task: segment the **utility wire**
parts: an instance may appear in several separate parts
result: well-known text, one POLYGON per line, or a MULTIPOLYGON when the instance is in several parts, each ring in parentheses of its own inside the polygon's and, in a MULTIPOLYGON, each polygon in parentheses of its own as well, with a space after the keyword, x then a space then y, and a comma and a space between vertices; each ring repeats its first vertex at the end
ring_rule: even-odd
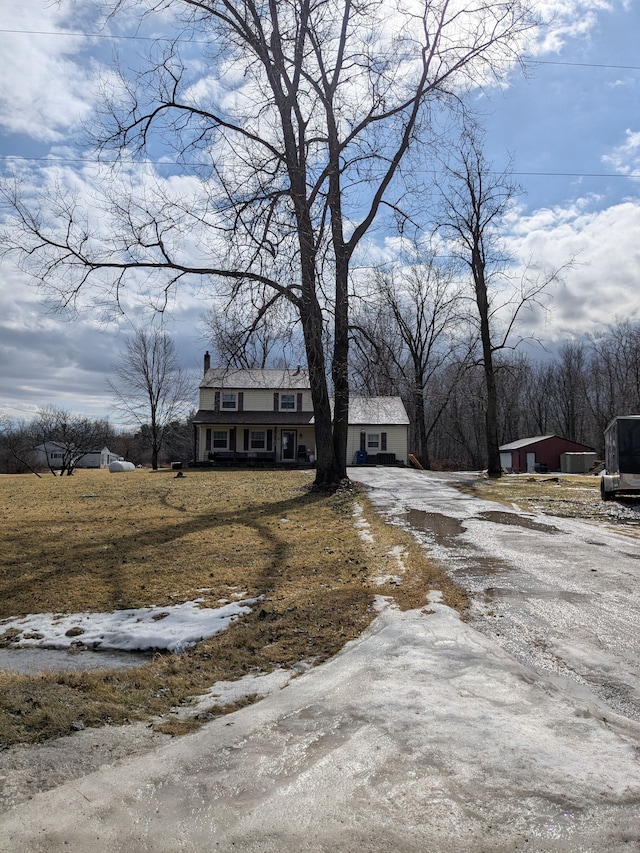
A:
MULTIPOLYGON (((4 28, 0 28, 0 33, 9 34, 19 34, 89 38, 109 40, 158 41, 164 40, 169 41, 173 40, 168 36, 121 35, 106 33, 93 33, 62 30, 54 31, 23 30, 4 28)), ((609 69, 620 70, 640 70, 639 65, 578 62, 555 60, 544 60, 531 57, 523 57, 525 64, 609 69)), ((207 40, 187 39, 189 44, 211 44, 207 40)))
MULTIPOLYGON (((640 179, 640 172, 620 173, 578 172, 548 171, 511 171, 512 176, 531 177, 556 177, 579 178, 609 178, 640 179)), ((0 160, 13 161, 38 162, 48 164, 81 163, 96 164, 97 160, 89 158, 58 158, 15 155, 0 155, 0 160)), ((200 167, 204 165, 199 163, 183 164, 164 160, 160 161, 143 161, 142 165, 165 167, 170 166, 183 166, 200 167)), ((112 163, 121 162, 134 163, 134 160, 119 160, 112 163)), ((430 170, 417 170, 415 171, 423 174, 430 170)), ((110 165, 103 161, 101 165, 110 165)), ((496 170, 494 174, 502 174, 496 170)))

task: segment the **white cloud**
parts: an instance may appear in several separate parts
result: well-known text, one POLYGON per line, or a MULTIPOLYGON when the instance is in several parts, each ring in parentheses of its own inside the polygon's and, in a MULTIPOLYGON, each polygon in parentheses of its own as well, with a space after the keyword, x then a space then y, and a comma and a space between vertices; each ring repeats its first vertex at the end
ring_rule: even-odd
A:
POLYGON ((558 269, 574 258, 573 266, 564 272, 564 283, 553 287, 547 318, 537 315, 537 323, 546 323, 546 328, 539 327, 535 330, 546 338, 557 342, 595 331, 615 321, 618 316, 640 321, 640 245, 637 236, 640 231, 640 201, 631 200, 600 210, 594 210, 588 198, 565 208, 543 209, 520 219, 510 241, 510 248, 523 258, 532 258, 546 269, 558 269))
POLYGON ((22 134, 42 142, 59 141, 89 115, 95 98, 94 79, 95 63, 87 61, 86 52, 90 39, 77 35, 61 35, 65 32, 80 32, 85 26, 94 4, 87 2, 76 2, 71 10, 65 5, 35 3, 31 0, 4 0, 0 6, 0 29, 5 30, 0 35, 5 53, 2 86, 0 90, 0 126, 9 132, 22 134))
POLYGON ((606 0, 536 0, 535 9, 542 23, 541 29, 534 33, 529 48, 530 53, 538 56, 549 53, 558 53, 569 40, 589 38, 597 24, 599 14, 613 10, 616 3, 606 0))
POLYGON ((628 174, 640 172, 640 131, 633 131, 627 128, 625 136, 625 141, 620 145, 613 149, 611 153, 603 156, 602 160, 613 167, 615 171, 621 174, 628 174))

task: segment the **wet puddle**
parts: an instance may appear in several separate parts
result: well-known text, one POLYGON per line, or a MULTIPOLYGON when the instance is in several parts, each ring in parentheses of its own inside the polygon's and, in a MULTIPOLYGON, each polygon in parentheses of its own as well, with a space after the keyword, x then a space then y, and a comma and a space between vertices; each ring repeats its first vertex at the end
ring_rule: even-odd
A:
POLYGON ((548 533, 560 533, 557 527, 538 522, 530 518, 512 513, 500 511, 486 511, 478 514, 475 518, 482 520, 505 525, 518 526, 526 529, 548 533))
POLYGON ((479 555, 474 554, 468 557, 461 565, 453 570, 453 574, 461 573, 468 577, 483 577, 489 574, 498 574, 513 571, 513 566, 506 562, 496 557, 479 555))
POLYGON ((422 511, 423 510, 410 509, 408 513, 407 518, 409 525, 416 529, 432 534, 435 540, 438 545, 447 546, 451 544, 451 540, 463 533, 466 529, 462 523, 457 519, 438 513, 422 511))
MULTIPOLYGON (((445 547, 451 545, 451 541, 466 531, 466 526, 458 519, 443 514, 414 509, 409 509, 407 516, 407 521, 411 527, 431 534, 437 544, 445 547)), ((471 518, 498 524, 514 526, 545 533, 559 533, 560 531, 557 527, 538 522, 533 519, 513 513, 492 510, 480 513, 471 518)))
POLYGON ((120 669, 131 668, 148 663, 153 655, 145 653, 78 651, 39 649, 0 649, 0 671, 10 671, 25 675, 30 675, 42 672, 61 671, 85 671, 102 668, 113 669, 120 669))
MULTIPOLYGON (((451 553, 448 562, 449 570, 453 576, 461 576, 467 581, 475 577, 482 578, 489 574, 498 574, 512 571, 511 565, 497 557, 479 554, 473 549, 469 551, 467 546, 460 547, 460 543, 456 543, 455 553, 451 553)), ((466 526, 458 519, 438 513, 412 509, 407 513, 407 521, 412 528, 430 534, 437 545, 450 549, 454 544, 454 540, 466 531, 466 526)))
POLYGON ((523 600, 528 599, 557 600, 565 601, 570 603, 579 604, 591 601, 590 597, 586 594, 570 591, 553 589, 523 590, 518 590, 510 588, 489 587, 485 591, 486 597, 490 600, 502 599, 506 598, 523 600))

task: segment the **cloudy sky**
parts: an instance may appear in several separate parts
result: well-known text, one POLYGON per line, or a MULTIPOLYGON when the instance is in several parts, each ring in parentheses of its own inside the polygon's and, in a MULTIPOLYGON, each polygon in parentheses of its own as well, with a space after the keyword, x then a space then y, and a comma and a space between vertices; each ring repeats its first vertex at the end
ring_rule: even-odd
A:
MULTIPOLYGON (((550 345, 599 329, 619 318, 640 319, 640 63, 636 47, 640 24, 640 0, 538 0, 539 9, 552 21, 538 35, 525 70, 514 68, 507 85, 477 95, 487 120, 487 156, 500 170, 512 154, 516 176, 524 190, 508 241, 519 255, 558 268, 574 257, 576 262, 553 292, 549 311, 532 319, 537 325, 534 331, 550 345)), ((2 0, 0 7, 0 51, 3 73, 0 83, 0 166, 5 173, 17 168, 41 174, 47 158, 58 158, 56 168, 79 174, 87 165, 76 160, 81 123, 90 121, 97 94, 97 78, 109 68, 115 51, 126 60, 140 52, 154 33, 139 27, 135 17, 125 15, 101 29, 93 0, 2 0)), ((89 305, 72 320, 48 311, 31 282, 7 260, 0 267, 0 412, 28 420, 41 405, 50 403, 93 416, 110 415, 112 405, 106 380, 122 346, 123 336, 140 317, 134 312, 111 323, 89 305)), ((199 330, 199 315, 208 307, 201 294, 186 291, 172 307, 169 325, 184 367, 199 372, 206 344, 199 330)))

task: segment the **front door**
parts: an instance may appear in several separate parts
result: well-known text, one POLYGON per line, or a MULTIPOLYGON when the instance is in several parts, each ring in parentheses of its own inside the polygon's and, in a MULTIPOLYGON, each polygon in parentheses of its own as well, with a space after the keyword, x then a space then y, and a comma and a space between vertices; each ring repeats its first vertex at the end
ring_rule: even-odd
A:
POLYGON ((297 432, 294 430, 281 430, 281 461, 295 461, 296 457, 296 442, 297 432))

